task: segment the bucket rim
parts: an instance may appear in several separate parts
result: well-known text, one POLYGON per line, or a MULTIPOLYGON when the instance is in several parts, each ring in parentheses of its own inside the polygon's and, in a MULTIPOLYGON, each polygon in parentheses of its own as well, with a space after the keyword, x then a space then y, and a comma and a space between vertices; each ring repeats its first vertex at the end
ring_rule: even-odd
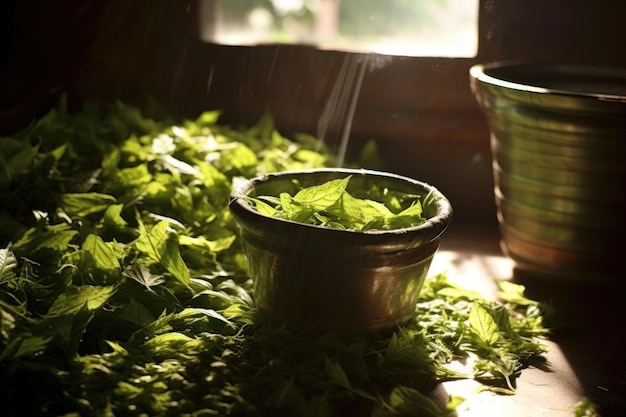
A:
POLYGON ((612 102, 626 105, 626 89, 623 93, 612 93, 605 91, 588 91, 553 87, 539 79, 567 79, 573 81, 583 81, 588 80, 603 81, 611 84, 626 85, 626 69, 619 67, 602 65, 555 63, 547 63, 527 61, 497 61, 495 62, 474 64, 470 68, 469 72, 472 79, 483 84, 529 93, 557 95, 583 99, 612 102), (527 79, 538 78, 538 83, 528 83, 527 79))

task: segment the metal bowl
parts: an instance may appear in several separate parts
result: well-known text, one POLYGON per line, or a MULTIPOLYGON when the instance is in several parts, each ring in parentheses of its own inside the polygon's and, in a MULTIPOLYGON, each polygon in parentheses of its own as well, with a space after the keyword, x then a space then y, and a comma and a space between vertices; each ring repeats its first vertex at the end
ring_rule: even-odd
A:
POLYGON ((388 329, 407 321, 414 313, 421 289, 442 234, 452 219, 452 208, 447 198, 431 185, 399 175, 369 170, 337 169, 326 168, 275 173, 247 180, 235 186, 231 195, 230 210, 240 229, 255 287, 254 297, 258 308, 280 319, 315 328, 354 330, 379 330, 388 329), (282 192, 296 193, 295 180, 304 187, 320 184, 352 174, 348 191, 357 197, 359 190, 375 185, 382 188, 419 195, 427 221, 420 226, 386 231, 348 231, 284 220, 261 214, 247 203, 245 196, 266 195, 278 195, 282 192))
POLYGON ((504 250, 523 268, 553 276, 589 279, 612 275, 617 268, 621 253, 618 238, 626 232, 624 217, 626 206, 626 165, 623 161, 626 149, 626 70, 584 66, 537 64, 514 62, 472 66, 470 70, 470 85, 490 128, 496 203, 504 250))

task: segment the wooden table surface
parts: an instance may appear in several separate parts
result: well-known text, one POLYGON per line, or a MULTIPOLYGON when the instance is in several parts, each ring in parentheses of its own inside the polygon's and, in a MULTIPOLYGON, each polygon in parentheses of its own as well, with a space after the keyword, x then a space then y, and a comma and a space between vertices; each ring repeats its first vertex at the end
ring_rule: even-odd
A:
POLYGON ((496 416, 519 417, 563 417, 574 416, 574 407, 585 398, 592 400, 602 417, 626 417, 626 332, 624 306, 625 285, 619 281, 622 277, 618 274, 609 282, 588 282, 578 283, 562 278, 540 277, 518 269, 513 261, 504 255, 500 247, 500 236, 496 227, 478 227, 453 224, 442 237, 442 242, 431 267, 431 273, 446 271, 450 279, 462 285, 488 294, 496 289, 495 280, 507 280, 526 285, 526 295, 549 306, 549 321, 552 331, 548 341, 547 364, 545 370, 532 367, 523 370, 517 382, 516 395, 508 396, 476 391, 478 384, 472 381, 459 381, 443 383, 442 394, 458 394, 467 400, 457 410, 458 417, 485 417, 496 416))

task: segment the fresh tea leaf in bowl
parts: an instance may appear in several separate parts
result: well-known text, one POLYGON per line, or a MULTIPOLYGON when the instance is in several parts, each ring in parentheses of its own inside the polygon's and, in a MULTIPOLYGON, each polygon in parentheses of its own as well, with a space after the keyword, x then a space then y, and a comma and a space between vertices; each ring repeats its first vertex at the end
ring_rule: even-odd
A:
POLYGON ((349 175, 343 178, 331 180, 318 185, 303 187, 293 195, 283 191, 279 196, 267 196, 249 197, 249 200, 261 214, 273 216, 277 218, 333 228, 358 231, 381 230, 390 230, 417 226, 425 222, 422 211, 422 205, 418 195, 409 195, 395 196, 390 200, 387 195, 387 190, 382 191, 373 186, 363 194, 373 198, 359 198, 354 196, 347 190, 348 184, 353 176, 349 175), (401 205, 399 200, 412 199, 408 206, 401 205))

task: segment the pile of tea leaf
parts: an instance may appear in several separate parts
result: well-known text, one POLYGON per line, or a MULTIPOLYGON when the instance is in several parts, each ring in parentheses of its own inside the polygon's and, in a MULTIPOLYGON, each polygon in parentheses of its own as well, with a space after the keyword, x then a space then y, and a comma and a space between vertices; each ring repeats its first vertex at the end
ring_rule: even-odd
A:
POLYGON ((63 102, 22 131, 0 139, 0 367, 2 415, 99 416, 261 416, 284 415, 313 416, 349 415, 396 416, 443 416, 463 402, 458 398, 436 400, 428 394, 442 381, 471 377, 497 392, 513 393, 519 372, 545 351, 541 306, 524 296, 524 287, 503 282, 501 298, 493 301, 452 284, 445 274, 429 277, 412 321, 391 334, 360 334, 312 332, 274 321, 255 310, 252 285, 236 227, 227 207, 232 181, 266 172, 333 165, 333 156, 313 137, 302 135, 289 140, 279 134, 268 116, 251 128, 233 128, 219 123, 220 112, 205 112, 194 120, 176 120, 155 108, 138 109, 120 102, 109 104, 87 103, 79 111, 70 113, 63 102), (451 362, 472 359, 473 367, 463 374, 453 370, 451 362))
POLYGON ((366 190, 369 198, 357 198, 346 189, 353 175, 349 175, 345 177, 324 182, 320 184, 301 188, 293 195, 283 191, 277 196, 268 196, 248 197, 249 200, 260 213, 282 219, 303 223, 345 230, 363 231, 376 230, 390 230, 418 226, 426 221, 422 215, 422 206, 419 195, 379 189, 375 187, 366 190))

